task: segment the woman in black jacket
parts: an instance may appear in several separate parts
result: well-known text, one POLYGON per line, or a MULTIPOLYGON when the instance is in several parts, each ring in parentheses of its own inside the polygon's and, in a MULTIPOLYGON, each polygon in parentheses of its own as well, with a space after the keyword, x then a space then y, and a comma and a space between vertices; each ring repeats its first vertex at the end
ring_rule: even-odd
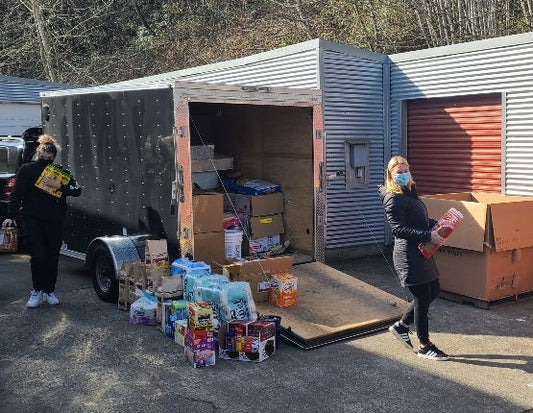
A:
POLYGON ((440 290, 437 268, 432 257, 428 259, 424 257, 417 247, 421 243, 430 241, 437 245, 441 245, 445 241, 437 232, 431 230, 436 221, 428 219, 426 207, 418 197, 414 181, 411 176, 407 160, 399 156, 394 156, 388 163, 386 174, 385 185, 379 188, 388 221, 394 237, 393 260, 395 270, 402 286, 408 288, 414 298, 400 320, 390 327, 389 331, 408 348, 414 349, 409 337, 409 325, 414 322, 420 345, 417 356, 437 360, 447 360, 448 356, 434 345, 429 339, 428 312, 430 304, 437 296, 440 290))
POLYGON ((44 169, 53 162, 57 154, 59 146, 55 140, 48 135, 41 135, 38 140, 39 144, 36 151, 38 157, 37 161, 24 164, 18 172, 14 189, 12 193, 8 207, 8 217, 2 225, 7 226, 14 225, 14 217, 21 211, 23 219, 23 240, 31 256, 30 260, 33 288, 26 307, 32 308, 37 307, 43 300, 52 305, 58 304, 59 300, 55 294, 55 286, 57 278, 59 253, 62 241, 62 229, 67 207, 66 202, 66 196, 77 196, 81 195, 81 189, 73 177, 69 177, 62 185, 51 177, 43 177, 41 188, 35 185, 44 169), (50 194, 59 191, 56 195, 50 194))

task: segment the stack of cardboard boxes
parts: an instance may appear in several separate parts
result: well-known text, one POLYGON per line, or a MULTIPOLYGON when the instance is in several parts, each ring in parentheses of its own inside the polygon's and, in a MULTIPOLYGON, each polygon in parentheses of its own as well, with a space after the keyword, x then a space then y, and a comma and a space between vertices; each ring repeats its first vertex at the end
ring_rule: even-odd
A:
POLYGON ((225 239, 225 234, 223 228, 223 195, 219 193, 210 192, 208 193, 198 193, 193 195, 193 219, 194 223, 193 228, 194 233, 193 238, 193 253, 195 261, 203 261, 210 265, 214 272, 221 267, 225 259, 224 251, 225 239))
POLYGON ((213 324, 213 311, 206 303, 200 302, 190 302, 188 305, 188 316, 187 329, 184 341, 184 353, 186 358, 194 368, 215 365, 215 342, 213 324))
POLYGON ((440 274, 441 290, 462 296, 469 297, 485 302, 489 302, 513 296, 533 290, 533 215, 533 197, 522 197, 470 192, 422 196, 421 198, 428 208, 428 213, 431 218, 437 218, 452 207, 461 212, 464 217, 460 224, 433 256, 440 274))
MULTIPOLYGON (((231 200, 236 212, 242 223, 245 230, 249 237, 249 243, 247 246, 245 241, 244 250, 251 254, 265 252, 274 246, 281 244, 281 237, 284 232, 283 215, 284 209, 283 194, 279 192, 270 194, 260 195, 230 194, 231 200)), ((225 210, 231 208, 230 202, 226 202, 225 210)))

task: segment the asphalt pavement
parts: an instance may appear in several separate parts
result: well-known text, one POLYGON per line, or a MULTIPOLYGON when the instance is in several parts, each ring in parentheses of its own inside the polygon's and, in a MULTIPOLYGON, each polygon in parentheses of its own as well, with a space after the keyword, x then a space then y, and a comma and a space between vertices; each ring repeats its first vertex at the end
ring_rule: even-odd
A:
MULTIPOLYGON (((116 305, 100 301, 79 261, 61 256, 57 293, 61 303, 57 306, 42 305, 35 309, 25 309, 31 286, 28 256, 0 254, 0 411, 5 412, 197 412, 396 412, 462 412, 521 413, 533 408, 533 296, 529 295, 494 306, 487 310, 438 298, 430 310, 430 336, 437 345, 452 356, 451 360, 438 362, 420 358, 396 341, 388 331, 384 331, 306 351, 284 342, 271 358, 259 363, 217 359, 215 366, 195 369, 184 360, 183 349, 154 327, 128 324, 128 312, 118 310, 116 305)), ((335 262, 333 266, 401 298, 408 298, 405 291, 399 287, 386 260, 378 256, 335 262)))

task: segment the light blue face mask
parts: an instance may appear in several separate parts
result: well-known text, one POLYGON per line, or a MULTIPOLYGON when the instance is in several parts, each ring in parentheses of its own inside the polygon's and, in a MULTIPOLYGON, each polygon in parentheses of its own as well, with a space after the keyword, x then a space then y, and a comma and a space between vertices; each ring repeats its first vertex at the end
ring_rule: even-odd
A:
POLYGON ((401 186, 405 186, 410 181, 411 177, 411 175, 409 171, 406 172, 395 174, 393 178, 396 183, 401 186))

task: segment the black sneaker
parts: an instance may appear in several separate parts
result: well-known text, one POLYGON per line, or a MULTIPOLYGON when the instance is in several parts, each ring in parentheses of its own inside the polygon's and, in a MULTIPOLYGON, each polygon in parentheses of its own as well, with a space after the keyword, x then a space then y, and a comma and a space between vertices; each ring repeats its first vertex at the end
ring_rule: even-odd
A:
POLYGON ((408 327, 405 327, 401 325, 399 321, 389 327, 389 331, 403 344, 409 349, 413 350, 413 346, 410 340, 409 335, 410 331, 408 327))
POLYGON ((438 361, 444 361, 449 359, 449 356, 445 353, 439 349, 432 343, 431 343, 426 346, 422 348, 419 348, 418 352, 418 356, 420 357, 438 361))

